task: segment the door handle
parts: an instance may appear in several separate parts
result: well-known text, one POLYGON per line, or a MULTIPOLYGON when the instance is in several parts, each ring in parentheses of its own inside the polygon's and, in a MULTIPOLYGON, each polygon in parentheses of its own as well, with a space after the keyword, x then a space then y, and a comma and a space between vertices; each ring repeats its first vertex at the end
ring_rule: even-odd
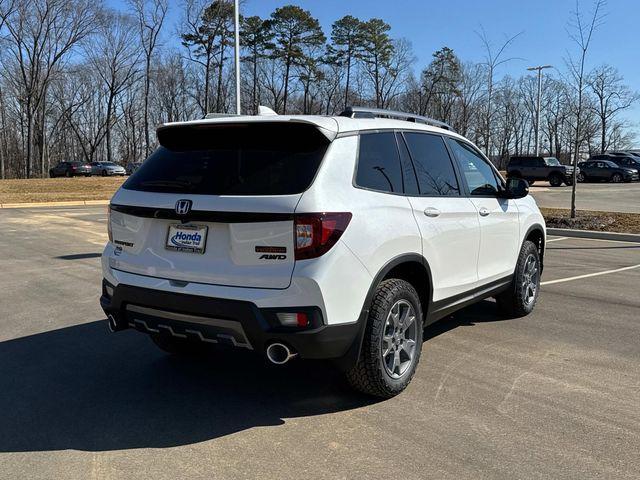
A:
POLYGON ((427 207, 426 209, 425 207, 424 213, 427 217, 434 218, 439 216, 441 212, 440 210, 434 207, 427 207))
POLYGON ((485 207, 483 207, 479 209, 479 214, 484 217, 488 216, 491 213, 490 210, 485 207))

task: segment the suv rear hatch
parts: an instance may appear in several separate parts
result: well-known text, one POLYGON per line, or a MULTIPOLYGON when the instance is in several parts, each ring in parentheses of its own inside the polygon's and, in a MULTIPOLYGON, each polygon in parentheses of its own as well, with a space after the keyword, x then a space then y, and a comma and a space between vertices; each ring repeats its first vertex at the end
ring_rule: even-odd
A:
POLYGON ((114 197, 110 209, 111 238, 118 251, 111 260, 111 266, 118 270, 172 280, 230 286, 282 289, 289 286, 295 262, 294 241, 294 212, 303 193, 311 184, 330 143, 327 132, 315 125, 288 121, 254 122, 241 123, 199 123, 171 125, 158 130, 160 146, 124 184, 114 197))

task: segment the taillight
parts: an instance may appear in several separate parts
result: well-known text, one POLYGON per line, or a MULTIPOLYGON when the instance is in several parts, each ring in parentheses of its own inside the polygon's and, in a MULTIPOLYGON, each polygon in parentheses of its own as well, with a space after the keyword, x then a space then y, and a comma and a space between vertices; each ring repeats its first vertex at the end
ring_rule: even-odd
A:
POLYGON ((300 214, 295 216, 294 234, 295 248, 295 260, 301 260, 319 257, 331 249, 339 239, 347 227, 353 215, 348 212, 342 212, 340 213, 318 213, 300 214))
POLYGON ((110 242, 113 242, 113 238, 111 222, 111 210, 110 206, 107 206, 107 223, 108 237, 110 242))

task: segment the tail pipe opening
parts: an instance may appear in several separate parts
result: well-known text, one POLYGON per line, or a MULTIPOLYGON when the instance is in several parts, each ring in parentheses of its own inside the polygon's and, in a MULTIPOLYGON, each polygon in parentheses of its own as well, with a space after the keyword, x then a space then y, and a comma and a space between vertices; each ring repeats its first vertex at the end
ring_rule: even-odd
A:
POLYGON ((298 355, 287 346, 281 343, 276 342, 269 345, 266 350, 266 355, 269 361, 274 364, 281 365, 285 364, 298 355))

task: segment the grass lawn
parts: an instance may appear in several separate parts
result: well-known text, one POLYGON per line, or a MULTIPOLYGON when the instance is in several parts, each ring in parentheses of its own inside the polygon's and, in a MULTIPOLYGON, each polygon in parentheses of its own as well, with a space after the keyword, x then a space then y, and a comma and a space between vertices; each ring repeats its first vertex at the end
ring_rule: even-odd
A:
POLYGON ((22 179, 0 180, 0 204, 9 203, 19 203, 97 200, 108 200, 127 177, 74 177, 72 178, 22 179))
MULTIPOLYGON (((126 177, 78 177, 74 178, 0 180, 0 204, 11 203, 18 203, 99 200, 108 200, 122 183, 126 177)), ((540 208, 549 227, 558 228, 567 228, 640 234, 640 214, 608 212, 578 211, 577 219, 569 219, 569 209, 540 208)))
POLYGON ((577 210, 575 219, 570 219, 570 209, 540 208, 548 227, 555 228, 564 228, 584 230, 605 231, 624 233, 640 234, 640 214, 612 212, 605 212, 587 211, 577 210))

